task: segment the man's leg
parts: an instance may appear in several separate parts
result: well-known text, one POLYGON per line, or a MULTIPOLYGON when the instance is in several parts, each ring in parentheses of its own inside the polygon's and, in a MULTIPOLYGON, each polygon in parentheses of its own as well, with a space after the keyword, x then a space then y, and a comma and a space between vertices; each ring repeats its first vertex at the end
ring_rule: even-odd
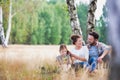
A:
POLYGON ((90 66, 90 72, 94 71, 96 69, 97 65, 97 58, 93 57, 92 56, 89 60, 90 66))

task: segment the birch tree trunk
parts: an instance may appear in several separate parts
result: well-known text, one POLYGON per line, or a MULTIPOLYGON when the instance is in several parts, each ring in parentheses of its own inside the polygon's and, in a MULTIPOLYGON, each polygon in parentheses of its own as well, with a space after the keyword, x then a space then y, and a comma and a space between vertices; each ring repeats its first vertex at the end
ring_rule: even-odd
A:
MULTIPOLYGON (((76 8, 75 1, 73 0, 66 0, 66 2, 67 4, 70 17, 70 21, 73 34, 77 34, 82 36, 82 30, 81 30, 79 21, 76 8)), ((85 45, 85 41, 83 39, 82 43, 83 41, 83 45, 85 45)))
POLYGON ((120 80, 120 7, 119 3, 120 5, 120 0, 107 0, 108 11, 108 15, 109 19, 108 17, 109 23, 109 31, 108 35, 110 42, 111 43, 113 47, 112 58, 110 66, 109 78, 107 79, 112 80, 120 80))
POLYGON ((3 16, 2 11, 2 7, 0 7, 0 36, 2 43, 3 47, 6 47, 5 40, 4 30, 3 26, 2 22, 3 24, 3 16))
POLYGON ((8 43, 10 35, 12 22, 12 0, 10 0, 9 13, 8 25, 7 34, 6 32, 6 37, 5 42, 7 46, 8 44, 8 43))
POLYGON ((88 16, 87 23, 87 33, 94 31, 95 23, 95 12, 97 8, 97 0, 91 0, 90 3, 88 11, 88 15, 86 16, 88 16))
POLYGON ((67 4, 70 17, 70 21, 72 29, 73 34, 77 34, 82 35, 82 31, 81 30, 79 21, 76 8, 75 3, 75 1, 73 0, 66 0, 66 2, 67 4))

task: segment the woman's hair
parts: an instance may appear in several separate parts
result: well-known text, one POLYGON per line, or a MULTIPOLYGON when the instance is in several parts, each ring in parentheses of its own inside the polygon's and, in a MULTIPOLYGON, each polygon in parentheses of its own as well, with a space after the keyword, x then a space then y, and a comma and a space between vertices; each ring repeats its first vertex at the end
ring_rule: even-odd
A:
POLYGON ((73 44, 75 44, 75 42, 76 42, 78 38, 83 38, 79 35, 72 35, 71 38, 73 44))
POLYGON ((59 50, 60 51, 64 49, 68 50, 67 49, 67 48, 65 44, 61 44, 59 50))

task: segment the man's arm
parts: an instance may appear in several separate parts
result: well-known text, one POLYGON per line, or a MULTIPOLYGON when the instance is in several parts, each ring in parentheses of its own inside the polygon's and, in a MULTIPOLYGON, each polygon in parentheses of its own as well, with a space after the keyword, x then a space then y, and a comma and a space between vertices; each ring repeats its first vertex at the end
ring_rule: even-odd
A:
POLYGON ((102 45, 103 50, 104 50, 101 56, 99 57, 98 58, 98 62, 100 62, 101 63, 103 58, 109 53, 110 53, 110 52, 112 48, 111 46, 108 46, 104 44, 105 45, 102 45))

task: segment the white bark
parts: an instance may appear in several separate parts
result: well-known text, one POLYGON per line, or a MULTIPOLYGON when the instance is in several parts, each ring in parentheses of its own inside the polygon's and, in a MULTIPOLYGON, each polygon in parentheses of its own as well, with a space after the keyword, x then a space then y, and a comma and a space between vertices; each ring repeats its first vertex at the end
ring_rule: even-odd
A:
POLYGON ((3 25, 3 16, 2 7, 0 7, 0 36, 2 43, 3 47, 6 47, 5 40, 4 30, 3 25))
POLYGON ((8 44, 10 35, 12 22, 12 0, 10 0, 9 13, 8 25, 7 34, 6 32, 6 37, 5 42, 7 46, 8 44))
MULTIPOLYGON (((66 0, 67 4, 70 17, 70 21, 72 29, 73 34, 81 35, 82 37, 82 30, 81 30, 79 21, 76 8, 75 1, 73 0, 66 0)), ((83 45, 85 45, 84 39, 83 41, 83 45)))
POLYGON ((95 12, 97 8, 97 0, 91 0, 88 11, 88 15, 87 24, 87 33, 94 31, 95 23, 95 12))
POLYGON ((79 21, 76 9, 75 2, 74 0, 66 0, 68 7, 68 9, 70 17, 70 21, 72 29, 73 34, 77 34, 82 35, 82 31, 81 30, 79 21))

